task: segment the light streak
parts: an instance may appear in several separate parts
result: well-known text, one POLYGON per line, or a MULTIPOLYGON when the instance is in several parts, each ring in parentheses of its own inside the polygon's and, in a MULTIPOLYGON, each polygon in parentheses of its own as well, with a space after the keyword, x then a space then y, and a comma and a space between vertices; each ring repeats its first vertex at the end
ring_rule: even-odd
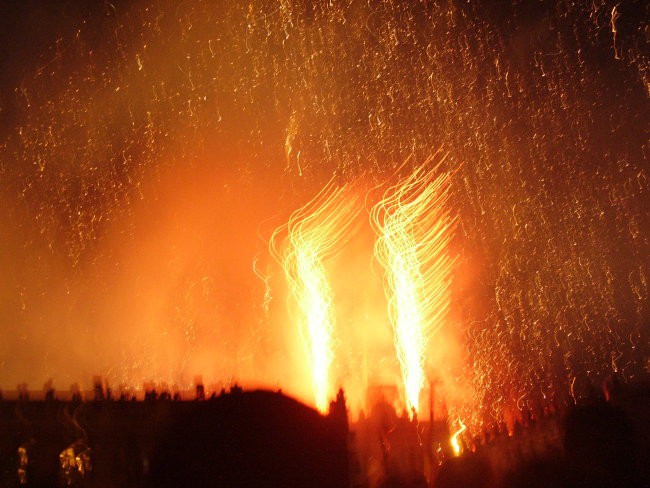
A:
POLYGON ((291 295, 298 305, 300 330, 308 354, 312 385, 316 407, 322 412, 326 411, 330 394, 334 391, 330 371, 334 355, 333 348, 333 330, 335 319, 333 300, 333 293, 325 262, 333 257, 350 236, 353 230, 355 219, 359 211, 356 198, 350 197, 345 186, 337 187, 331 181, 314 199, 292 214, 287 224, 276 230, 271 238, 270 249, 273 256, 283 265, 291 295), (287 234, 284 238, 280 240, 280 234, 287 234))
POLYGON ((610 21, 611 29, 613 40, 613 47, 615 56, 615 59, 619 60, 621 59, 619 55, 617 44, 617 36, 618 32, 617 28, 616 23, 620 15, 617 9, 618 5, 615 5, 611 11, 610 21))
POLYGON ((461 427, 451 436, 450 441, 454 454, 458 457, 461 453, 461 447, 458 438, 467 428, 459 417, 458 421, 461 427))
POLYGON ((378 235, 375 247, 375 256, 385 270, 385 292, 388 298, 389 316, 394 332, 395 347, 400 365, 407 408, 410 416, 419 409, 419 396, 425 382, 424 366, 429 339, 442 324, 449 306, 450 284, 453 261, 449 254, 448 248, 455 222, 448 208, 450 177, 449 172, 439 172, 440 163, 431 169, 431 158, 407 178, 386 190, 382 198, 372 209, 371 221, 378 235))
POLYGON ((263 305, 262 305, 265 315, 268 316, 270 304, 272 300, 271 289, 270 284, 271 274, 264 274, 258 270, 257 264, 259 260, 259 256, 256 256, 253 261, 252 267, 255 274, 264 284, 265 289, 264 294, 263 305))

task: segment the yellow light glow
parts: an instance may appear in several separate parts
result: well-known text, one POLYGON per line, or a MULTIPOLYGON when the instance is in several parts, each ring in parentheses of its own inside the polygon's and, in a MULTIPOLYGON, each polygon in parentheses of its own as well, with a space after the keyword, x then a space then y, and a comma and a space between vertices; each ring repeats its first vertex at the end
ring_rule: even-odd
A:
POLYGON ((327 410, 329 398, 333 393, 336 386, 332 384, 330 370, 334 355, 333 348, 333 330, 335 319, 332 288, 324 263, 333 257, 351 234, 356 217, 359 211, 356 198, 349 196, 345 187, 336 187, 330 183, 311 201, 291 215, 288 223, 276 230, 272 237, 270 248, 273 255, 283 266, 291 294, 298 306, 300 331, 306 347, 316 407, 323 413, 327 410))
POLYGON ((410 415, 419 410, 419 397, 425 382, 424 366, 429 339, 442 324, 449 306, 450 285, 453 260, 449 255, 448 248, 455 222, 447 208, 450 184, 450 173, 439 171, 440 163, 431 169, 430 158, 408 177, 385 191, 382 198, 372 209, 371 221, 378 235, 375 247, 375 256, 385 270, 385 292, 388 298, 389 318, 393 327, 395 346, 401 370, 406 406, 410 415))
POLYGON ((454 454, 458 457, 461 453, 461 447, 458 439, 461 434, 466 430, 466 426, 459 418, 458 421, 461 427, 451 436, 450 441, 454 454))

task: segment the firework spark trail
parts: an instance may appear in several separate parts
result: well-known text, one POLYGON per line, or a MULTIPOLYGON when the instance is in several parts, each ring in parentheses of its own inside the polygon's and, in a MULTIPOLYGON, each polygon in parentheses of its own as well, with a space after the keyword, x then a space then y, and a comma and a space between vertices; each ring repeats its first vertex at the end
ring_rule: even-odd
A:
POLYGON ((375 246, 375 255, 386 271, 386 294, 389 298, 389 317, 394 330, 395 346, 402 373, 407 408, 410 414, 419 409, 419 397, 425 381, 424 370, 429 339, 441 325, 449 307, 450 295, 450 283, 453 261, 448 252, 448 245, 452 236, 455 220, 450 214, 447 204, 449 196, 450 176, 446 171, 438 175, 439 166, 428 169, 430 159, 410 176, 385 192, 381 201, 374 206, 371 213, 372 224, 379 236, 375 246))
POLYGON ((300 332, 304 340, 309 358, 312 384, 316 406, 322 412, 326 411, 330 394, 333 390, 330 371, 334 355, 333 346, 333 329, 335 321, 333 302, 333 292, 325 266, 325 262, 333 257, 352 233, 355 219, 359 212, 356 199, 349 197, 346 186, 337 187, 330 183, 311 201, 291 215, 288 223, 275 231, 271 239, 270 248, 272 255, 283 265, 291 294, 300 309, 300 332), (280 242, 280 235, 286 232, 286 236, 280 242))
POLYGON ((459 437, 467 428, 459 417, 458 422, 460 426, 458 430, 450 437, 450 443, 452 447, 454 454, 458 457, 461 453, 461 447, 459 441, 459 437))
POLYGON ((265 316, 268 316, 270 304, 272 299, 270 284, 271 275, 260 272, 257 266, 259 260, 259 256, 256 256, 253 261, 252 267, 255 274, 264 284, 264 297, 262 307, 264 311, 265 316))

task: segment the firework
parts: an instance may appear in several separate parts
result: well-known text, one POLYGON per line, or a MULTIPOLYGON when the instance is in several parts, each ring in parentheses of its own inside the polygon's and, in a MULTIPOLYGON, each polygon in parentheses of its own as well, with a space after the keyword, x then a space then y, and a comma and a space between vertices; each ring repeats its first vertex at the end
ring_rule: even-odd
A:
POLYGON ((333 330, 335 319, 332 288, 325 265, 326 261, 332 258, 351 233, 358 210, 355 198, 348 198, 345 186, 337 187, 330 183, 311 201, 291 215, 288 223, 276 230, 271 239, 271 252, 282 265, 289 285, 290 292, 298 307, 299 313, 300 332, 306 345, 315 403, 318 409, 323 412, 327 409, 329 397, 333 390, 330 371, 333 358, 333 330), (284 239, 280 240, 280 235, 286 233, 284 239))
POLYGON ((449 307, 451 274, 453 261, 448 250, 455 220, 448 209, 449 185, 449 172, 439 172, 440 165, 429 169, 430 159, 407 178, 388 189, 372 210, 371 219, 378 236, 375 247, 375 255, 385 270, 389 317, 394 330, 395 346, 401 369, 407 410, 411 414, 418 411, 420 394, 425 382, 425 362, 429 339, 442 324, 449 307))
POLYGON ((458 457, 461 453, 461 447, 459 441, 459 436, 466 430, 466 426, 461 419, 457 419, 460 426, 458 430, 454 432, 454 433, 450 438, 450 444, 452 447, 454 454, 458 457))

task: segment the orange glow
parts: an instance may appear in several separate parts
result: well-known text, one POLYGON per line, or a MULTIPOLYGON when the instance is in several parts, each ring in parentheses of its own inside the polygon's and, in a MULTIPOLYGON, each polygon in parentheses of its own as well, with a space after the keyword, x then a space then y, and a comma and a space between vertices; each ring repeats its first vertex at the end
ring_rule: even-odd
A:
POLYGON ((425 362, 429 340, 442 323, 449 308, 450 296, 450 284, 453 261, 447 250, 452 235, 455 219, 451 217, 447 206, 450 184, 449 172, 439 172, 439 164, 430 169, 430 159, 407 178, 385 191, 381 201, 372 208, 371 221, 378 235, 375 247, 375 256, 385 270, 385 293, 388 298, 389 318, 393 327, 395 347, 400 365, 407 409, 410 415, 419 410, 419 397, 425 382, 425 362))
POLYGON ((291 215, 288 223, 276 230, 271 239, 270 249, 275 258, 283 265, 291 294, 298 306, 300 330, 306 348, 311 375, 312 387, 316 406, 322 413, 327 410, 329 400, 334 391, 330 371, 334 355, 333 348, 333 329, 335 321, 333 294, 325 264, 328 259, 332 258, 351 234, 352 224, 359 211, 354 198, 347 198, 346 187, 336 187, 330 183, 311 201, 291 215), (281 241, 279 235, 287 233, 281 241))
POLYGON ((190 390, 195 375, 202 375, 210 392, 232 384, 277 389, 313 405, 308 317, 287 287, 283 268, 268 255, 268 239, 275 229, 323 188, 334 174, 338 184, 381 185, 378 196, 394 185, 377 209, 378 233, 365 224, 332 261, 322 261, 320 243, 303 249, 301 273, 326 273, 308 295, 326 323, 331 317, 333 292, 336 320, 323 335, 329 343, 317 349, 328 384, 344 387, 352 416, 372 411, 371 389, 396 388, 394 404, 446 413, 455 421, 460 416, 471 432, 516 413, 518 404, 541 404, 580 392, 581 377, 604 378, 617 370, 638 378, 648 369, 650 270, 648 255, 650 178, 647 137, 642 127, 650 86, 641 2, 533 2, 477 2, 365 1, 357 2, 167 1, 95 2, 96 8, 49 8, 35 13, 31 2, 14 2, 6 24, 20 28, 47 21, 26 44, 8 33, 8 64, 0 81, 7 94, 0 116, 0 307, 0 389, 7 392, 24 382, 37 391, 49 377, 60 391, 75 381, 83 392, 96 374, 141 394, 144 381, 190 390), (440 176, 451 188, 449 221, 462 216, 447 250, 455 259, 449 311, 444 315, 448 279, 443 271, 427 274, 435 241, 423 235, 436 221, 434 208, 415 204, 440 176), (406 181, 434 147, 450 152, 437 174, 430 171, 440 157, 406 181), (385 272, 371 258, 378 235, 385 272), (426 382, 437 383, 432 402, 424 402, 426 382), (397 176, 393 164, 412 154, 397 176))

